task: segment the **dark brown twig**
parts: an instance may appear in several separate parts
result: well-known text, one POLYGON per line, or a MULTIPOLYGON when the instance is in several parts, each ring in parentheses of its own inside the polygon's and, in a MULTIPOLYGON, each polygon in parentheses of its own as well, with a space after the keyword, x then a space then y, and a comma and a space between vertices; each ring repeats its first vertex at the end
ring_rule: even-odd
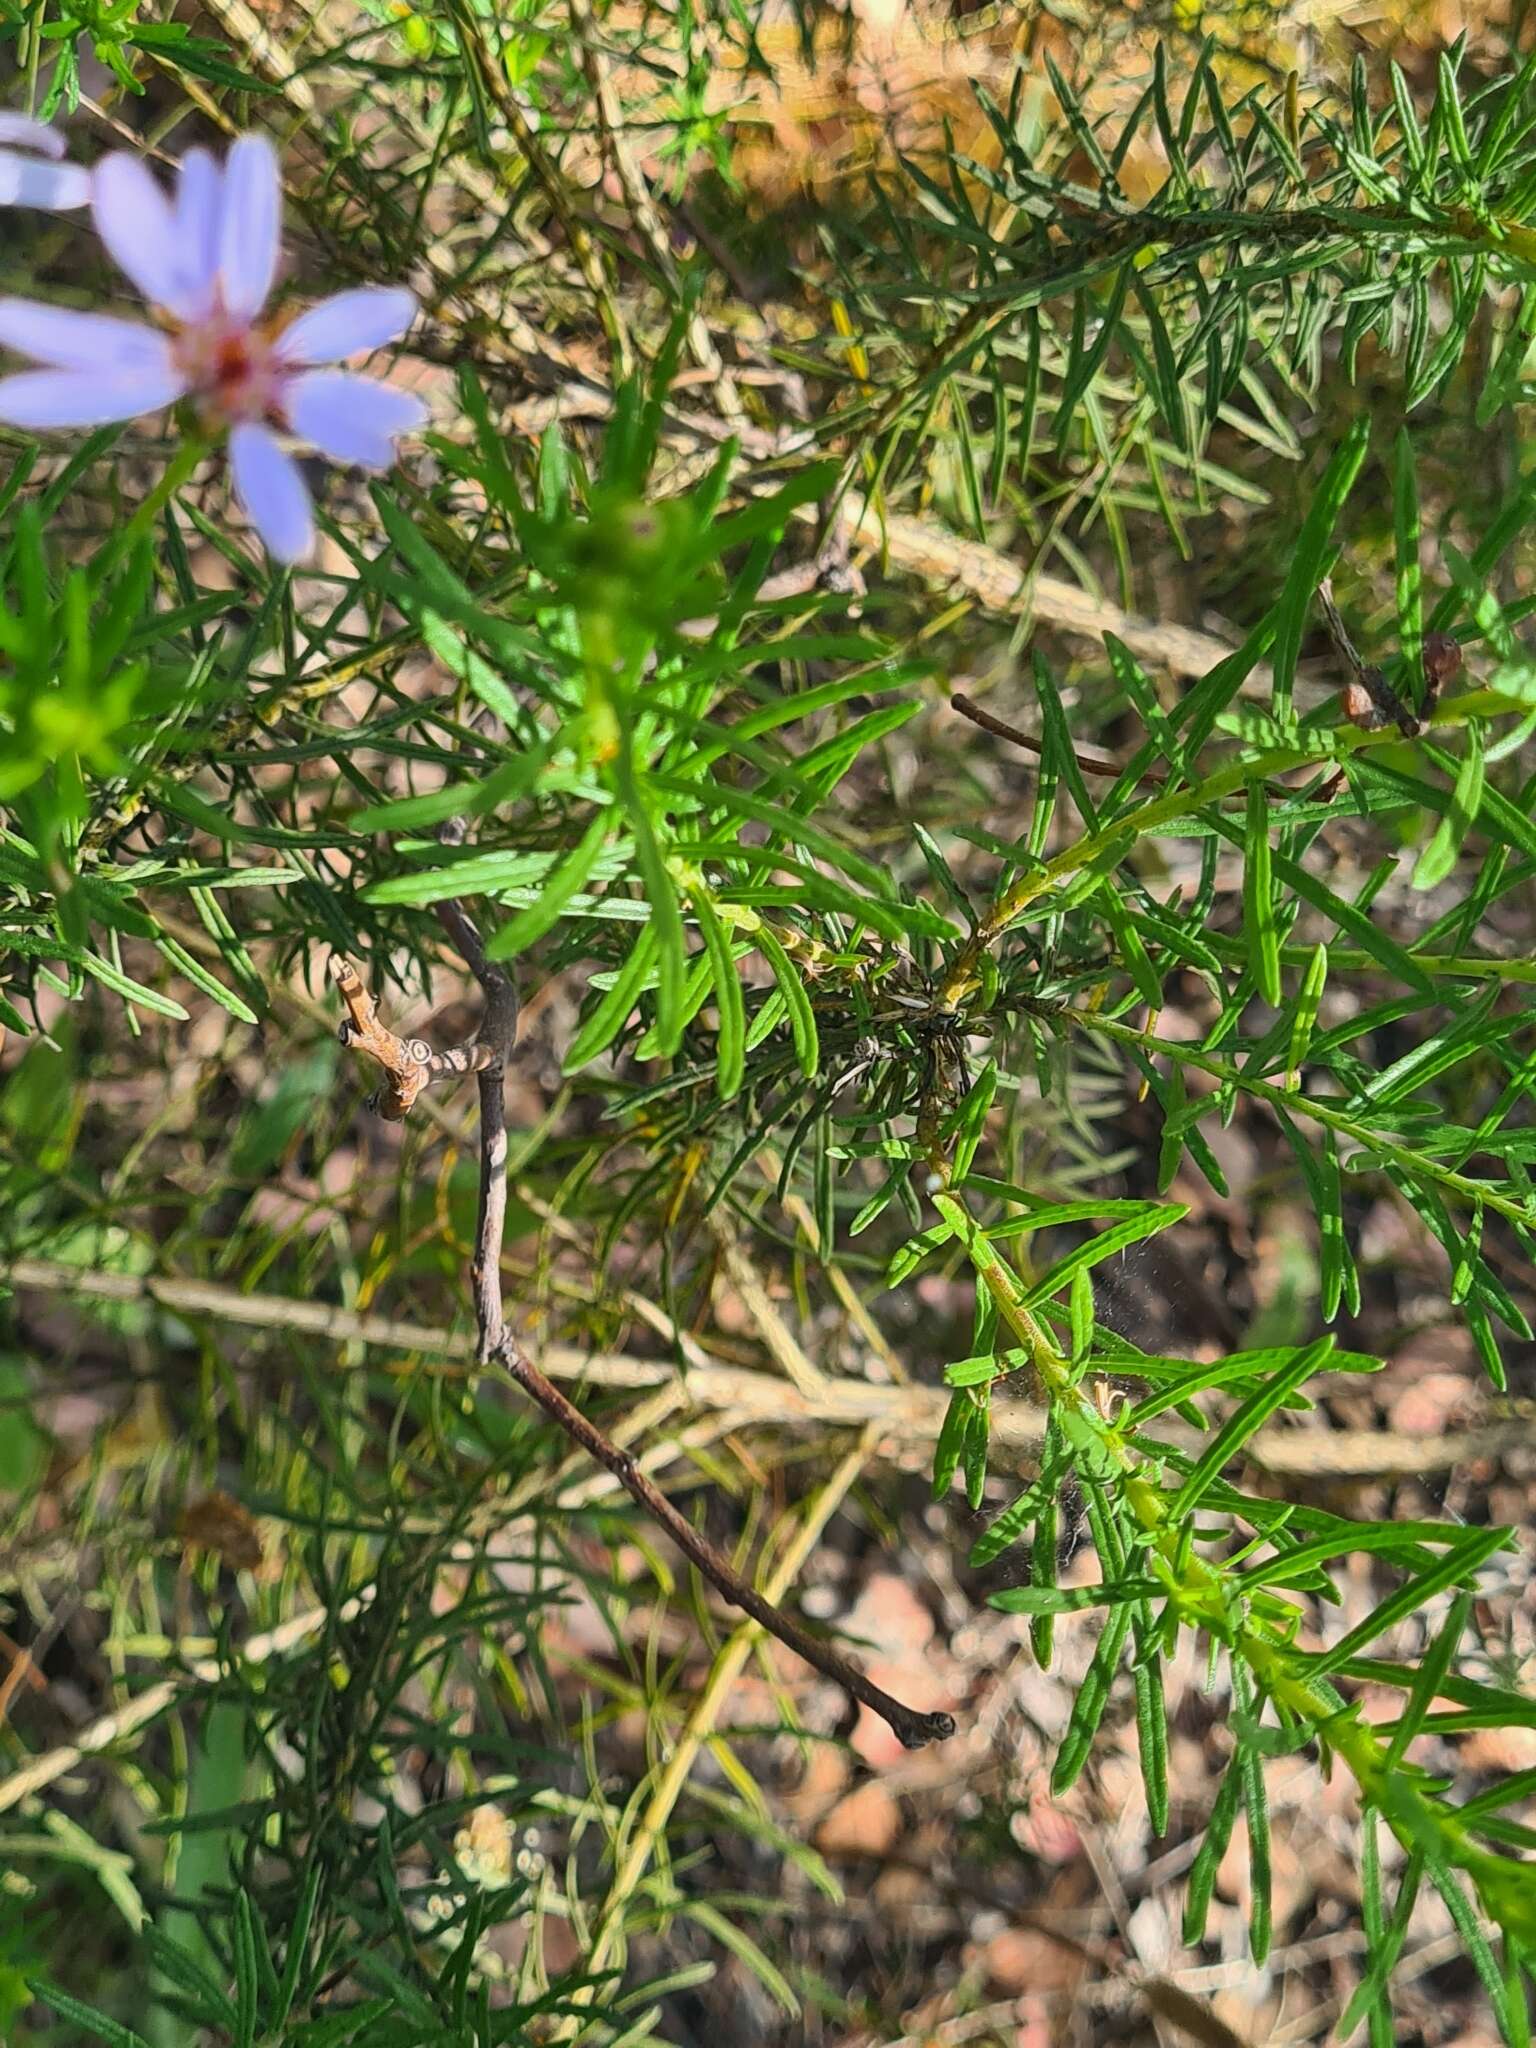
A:
MULTIPOLYGON (((951 692, 950 704, 966 718, 994 735, 1039 755, 1044 751, 1043 742, 998 718, 961 692, 951 692)), ((1127 765, 1110 758, 1073 749, 1074 755, 1080 768, 1086 773, 1113 778, 1121 776, 1127 765)), ((1137 782, 1163 787, 1167 780, 1166 772, 1154 765, 1138 772, 1137 782)))
POLYGON ((762 1596, 662 1493, 638 1465, 632 1454, 611 1442, 525 1355, 509 1332, 503 1331, 497 1357, 514 1379, 572 1439, 609 1470, 648 1516, 668 1533, 679 1548, 722 1595, 817 1670, 885 1720, 907 1748, 917 1748, 955 1733, 955 1720, 948 1713, 914 1711, 867 1678, 835 1649, 762 1596))
POLYGON ((1413 738, 1422 728, 1422 721, 1402 699, 1379 668, 1366 665, 1349 636, 1333 594, 1331 578, 1325 577, 1319 586, 1316 598, 1337 655, 1351 675, 1341 694, 1341 708, 1347 721, 1365 730, 1377 730, 1394 722, 1405 737, 1413 738))
MULTIPOLYGON (((915 1711, 876 1686, 834 1648, 763 1597, 660 1491, 631 1453, 612 1442, 528 1357, 506 1325, 501 1282, 501 1257, 505 1226, 507 1153, 505 1067, 513 1046, 518 1010, 515 988, 506 972, 488 958, 477 927, 460 901, 447 898, 436 905, 439 921, 481 986, 486 1002, 475 1047, 480 1098, 480 1172, 479 1205, 471 1275, 477 1327, 476 1358, 482 1365, 499 1366, 579 1446, 612 1473, 644 1512, 663 1529, 720 1594, 848 1694, 886 1720, 905 1747, 916 1748, 954 1734, 955 1722, 949 1713, 915 1711)), ((439 835, 450 844, 462 837, 463 826, 445 828, 439 835)), ((359 1037, 358 1049, 380 1054, 359 1037)))
POLYGON ((1445 685, 1461 673, 1464 657, 1460 643, 1451 635, 1435 631, 1424 635, 1420 659, 1423 675, 1423 699, 1417 711, 1403 699, 1380 668, 1366 664, 1351 640, 1334 596, 1330 578, 1324 578, 1316 594, 1334 650, 1351 675, 1341 694, 1341 708, 1348 721, 1365 730, 1376 730, 1394 723, 1407 739, 1421 735, 1445 685))

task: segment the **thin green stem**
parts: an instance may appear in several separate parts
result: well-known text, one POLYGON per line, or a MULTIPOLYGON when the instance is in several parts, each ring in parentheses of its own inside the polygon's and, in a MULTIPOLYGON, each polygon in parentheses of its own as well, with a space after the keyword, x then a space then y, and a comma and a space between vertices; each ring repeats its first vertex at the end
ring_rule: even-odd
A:
MULTIPOLYGON (((1411 956, 1426 975, 1479 980, 1496 980, 1519 985, 1536 984, 1536 961, 1474 954, 1445 954, 1425 953, 1415 950, 1411 956)), ((1330 971, 1370 972, 1379 968, 1379 963, 1362 950, 1329 947, 1330 971)), ((1207 931, 1201 935, 1204 944, 1224 959, 1237 963, 1248 959, 1248 950, 1241 940, 1207 931)), ((1310 944, 1282 944, 1278 952, 1282 964, 1304 968, 1311 962, 1315 948, 1310 944)))
POLYGON ((1071 1417, 1068 1434, 1082 1443, 1123 1500, 1140 1532, 1144 1553, 1181 1625, 1224 1642, 1233 1663, 1247 1666, 1279 1709, 1312 1732, 1315 1741, 1341 1758, 1368 1805, 1378 1808, 1405 1849, 1423 1848, 1470 1875, 1490 1916, 1519 1933, 1532 1910, 1517 1866, 1475 1844, 1452 1808, 1391 1761, 1388 1742, 1307 1670, 1307 1656, 1292 1640, 1301 1611, 1283 1598, 1250 1586, 1235 1568, 1194 1554, 1184 1522, 1175 1525, 1156 1464, 1135 1450, 1100 1409, 1088 1388, 1073 1378, 1067 1360, 1025 1304, 1012 1271, 956 1194, 946 1189, 935 1195, 935 1206, 963 1246, 1005 1325, 1031 1357, 1050 1407, 1071 1417))
POLYGON ((1490 1184, 1445 1167, 1339 1109, 1294 1089, 1259 1078, 1199 1049, 1160 1038, 1153 1033, 1082 1009, 1055 1013, 1071 1025, 1171 1059, 1297 1117, 1307 1119, 1357 1143, 1364 1150, 1412 1176, 1430 1181, 1525 1228, 1536 1227, 1536 1203, 1516 1201, 1501 1194, 1490 1184))

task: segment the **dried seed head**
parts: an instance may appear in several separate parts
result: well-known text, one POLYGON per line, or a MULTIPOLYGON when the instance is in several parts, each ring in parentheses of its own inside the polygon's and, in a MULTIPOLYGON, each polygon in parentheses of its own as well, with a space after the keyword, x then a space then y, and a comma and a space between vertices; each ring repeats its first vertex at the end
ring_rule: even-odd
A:
POLYGON ((1423 645, 1423 665, 1427 688, 1431 701, 1463 671, 1464 653, 1460 643, 1453 636, 1438 632, 1425 634, 1423 645))

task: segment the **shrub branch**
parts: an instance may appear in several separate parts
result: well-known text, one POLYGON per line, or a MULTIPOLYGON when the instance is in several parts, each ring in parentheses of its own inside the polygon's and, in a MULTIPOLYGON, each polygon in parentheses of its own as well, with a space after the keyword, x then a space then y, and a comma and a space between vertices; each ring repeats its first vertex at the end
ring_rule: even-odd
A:
MULTIPOLYGON (((831 1646, 758 1592, 668 1499, 642 1469, 633 1453, 615 1443, 532 1362, 506 1323, 501 1280, 501 1256, 505 1229, 507 1150, 505 1071, 515 1038, 518 1004, 510 976, 487 956, 478 928, 460 900, 446 898, 436 906, 440 923, 481 986, 485 1004, 474 1051, 480 1102, 478 1211, 471 1275, 477 1330, 476 1361, 502 1370, 582 1449, 614 1476, 648 1517, 664 1531, 720 1594, 818 1671, 886 1721, 906 1747, 917 1748, 954 1734, 955 1721, 947 1712, 918 1712, 884 1691, 831 1646)), ((461 824, 442 833, 450 843, 463 837, 461 824)))

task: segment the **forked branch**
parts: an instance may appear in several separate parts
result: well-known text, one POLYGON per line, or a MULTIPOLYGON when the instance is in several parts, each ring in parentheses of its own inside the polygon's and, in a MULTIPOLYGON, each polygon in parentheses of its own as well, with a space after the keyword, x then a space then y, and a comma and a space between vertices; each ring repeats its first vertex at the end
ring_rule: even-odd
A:
MULTIPOLYGON (((761 1595, 664 1495, 629 1452, 616 1444, 530 1360, 506 1324, 500 1281, 506 1210, 507 1150, 505 1068, 513 1046, 518 1008, 511 977, 487 956, 477 928, 462 903, 450 898, 436 905, 440 923, 480 983, 485 1001, 478 1037, 454 1071, 477 1071, 480 1103, 480 1174, 478 1216, 471 1274, 477 1329, 477 1359, 486 1366, 499 1367, 578 1445, 613 1474, 638 1505, 725 1598, 834 1683, 885 1720, 905 1746, 913 1749, 954 1734, 955 1722, 949 1713, 916 1711, 883 1691, 832 1646, 761 1595)), ((440 1059, 420 1040, 401 1041, 378 1024, 373 1005, 347 962, 331 964, 348 1005, 351 1028, 344 1027, 344 1041, 381 1062, 387 1076, 380 1113, 402 1117, 440 1059), (358 993, 367 1007, 362 1016, 354 1006, 358 993)))

